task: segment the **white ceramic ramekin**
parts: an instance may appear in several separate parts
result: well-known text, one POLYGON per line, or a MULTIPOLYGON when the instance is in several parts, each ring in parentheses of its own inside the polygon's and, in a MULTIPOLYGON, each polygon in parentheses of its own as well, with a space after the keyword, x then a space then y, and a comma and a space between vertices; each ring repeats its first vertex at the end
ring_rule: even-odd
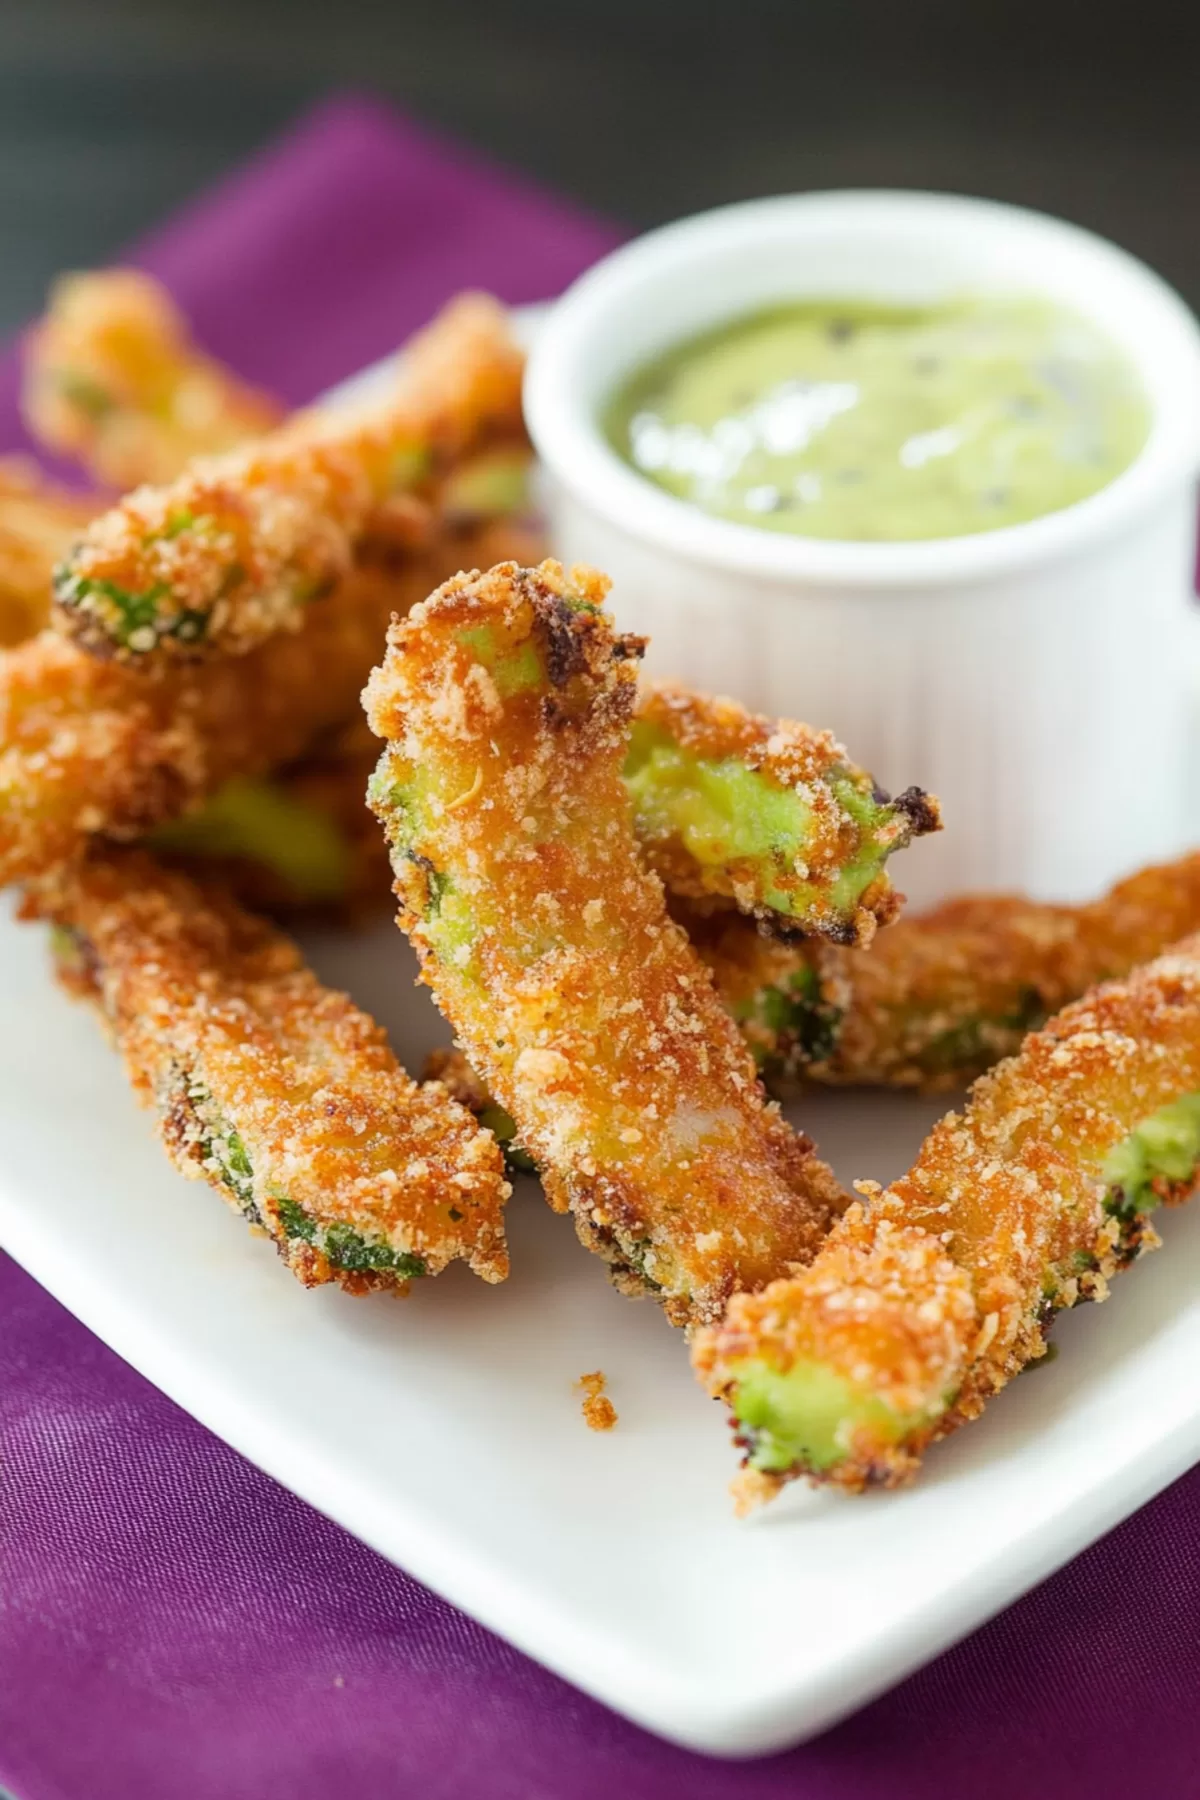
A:
POLYGON ((828 726, 891 789, 919 783, 942 797, 948 829, 910 849, 896 875, 915 901, 973 888, 1008 888, 1063 900, 1094 894, 1120 873, 1183 848, 1192 831, 1185 757, 1195 626, 1190 614, 1200 442, 1200 330, 1181 300, 1147 268, 1098 237, 1036 213, 971 199, 907 192, 843 192, 779 198, 721 209, 654 232, 610 256, 585 275, 551 311, 534 347, 525 388, 528 423, 547 472, 553 543, 564 559, 592 562, 613 576, 617 620, 651 636, 648 668, 736 696, 755 708, 828 726), (691 334, 767 302, 818 295, 916 300, 1000 291, 1045 294, 1089 316, 1134 359, 1153 405, 1153 431, 1134 465, 1093 498, 1030 523, 967 537, 890 545, 805 540, 711 518, 646 481, 611 451, 597 424, 598 411, 625 373, 691 334))

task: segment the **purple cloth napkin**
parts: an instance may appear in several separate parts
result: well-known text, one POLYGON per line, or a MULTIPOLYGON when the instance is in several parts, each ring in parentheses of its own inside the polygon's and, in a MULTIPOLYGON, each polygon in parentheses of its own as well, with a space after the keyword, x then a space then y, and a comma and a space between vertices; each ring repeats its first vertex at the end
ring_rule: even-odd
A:
MULTIPOLYGON (((750 1765, 710 1761, 663 1744, 572 1690, 384 1562, 226 1448, 115 1357, 9 1261, 0 1256, 0 1781, 22 1800, 612 1800, 928 1800, 1200 1793, 1200 1730, 1191 1713, 1200 1673, 1200 1471, 1193 1474, 971 1639, 811 1746, 750 1765)), ((208 344, 249 375, 297 401, 384 352, 458 287, 479 283, 516 302, 551 295, 614 241, 614 232, 518 182, 477 166, 367 102, 334 102, 135 253, 172 286, 208 344)), ((0 370, 0 445, 19 442, 12 366, 0 370)))

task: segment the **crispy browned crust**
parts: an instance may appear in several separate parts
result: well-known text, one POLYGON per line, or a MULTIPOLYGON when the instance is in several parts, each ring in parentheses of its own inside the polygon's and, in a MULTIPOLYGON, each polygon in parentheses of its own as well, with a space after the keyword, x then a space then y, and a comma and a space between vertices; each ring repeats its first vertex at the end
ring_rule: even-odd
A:
POLYGON ((393 613, 402 613, 440 579, 471 560, 481 541, 490 549, 505 541, 504 527, 497 522, 478 534, 441 536, 423 552, 398 552, 371 544, 334 596, 309 612, 302 632, 278 635, 245 657, 171 668, 154 677, 92 658, 54 632, 45 632, 0 660, 0 885, 33 876, 78 853, 92 836, 132 839, 195 808, 232 775, 257 775, 292 763, 357 714, 359 694, 393 613))
POLYGON ((0 646, 15 645, 41 630, 49 618, 53 567, 104 503, 96 497, 68 492, 49 483, 29 459, 14 456, 0 458, 0 646))
POLYGON ((681 914, 731 1008, 747 1015, 743 1028, 770 1076, 801 1077, 822 1083, 911 1087, 933 1092, 961 1087, 1002 1057, 1016 1052, 1029 1029, 1101 981, 1123 975, 1200 926, 1200 853, 1137 872, 1096 901, 1082 906, 1049 905, 1010 895, 973 895, 950 901, 921 916, 903 918, 879 936, 864 956, 825 944, 785 944, 766 940, 735 915, 706 918, 690 911, 681 914), (773 988, 785 993, 798 975, 812 970, 833 1025, 816 1056, 754 1009, 755 996, 773 988))
POLYGON ((25 420, 36 439, 53 452, 78 460, 99 483, 122 491, 147 482, 168 483, 197 455, 222 452, 275 426, 284 415, 281 405, 196 348, 184 318, 164 288, 150 276, 129 267, 65 275, 51 289, 46 313, 25 340, 22 403, 25 420))
MULTIPOLYGON (((764 1070, 769 1086, 802 1079, 837 1085, 880 1085, 936 1092, 964 1086, 1005 1055, 1015 1054, 1030 1029, 1100 981, 1124 975, 1200 926, 1200 853, 1129 876, 1098 901, 1077 907, 1047 905, 1004 895, 964 897, 891 927, 863 956, 828 944, 788 942, 760 934, 749 920, 732 913, 713 915, 672 897, 671 907, 713 973, 718 990, 764 1070), (807 1042, 756 1003, 763 994, 793 995, 797 975, 814 974, 818 1015, 807 1042)), ((455 1051, 443 1076, 456 1092, 478 1091, 477 1111, 491 1100, 462 1052, 455 1051)))
POLYGON ((297 630, 353 562, 355 548, 380 506, 420 541, 440 476, 452 460, 498 439, 524 437, 519 401, 524 358, 510 334, 505 310, 485 295, 463 295, 412 341, 401 359, 396 389, 385 405, 317 409, 297 415, 272 433, 218 457, 201 457, 165 486, 139 488, 94 521, 57 576, 55 616, 58 626, 91 653, 137 664, 244 654, 277 632, 297 630), (397 458, 419 458, 417 473, 397 481, 397 458), (396 487, 413 484, 423 493, 392 500, 396 487), (137 625, 131 626, 130 598, 138 602, 137 625))
POLYGON ((128 839, 187 812, 234 773, 256 774, 296 759, 314 739, 346 717, 391 614, 410 605, 425 588, 426 572, 418 566, 401 572, 361 566, 344 581, 335 604, 313 611, 303 634, 280 636, 246 657, 173 670, 156 681, 92 657, 51 631, 21 646, 0 665, 0 882, 23 879, 68 858, 97 833, 128 839))
POLYGON ((622 771, 635 695, 640 640, 617 637, 602 607, 608 583, 595 572, 545 563, 533 571, 509 564, 453 579, 391 629, 387 659, 371 678, 364 701, 373 729, 389 742, 372 793, 391 840, 403 926, 418 949, 425 978, 481 1075, 518 1124, 520 1141, 538 1163, 552 1205, 573 1212, 582 1241, 607 1258, 631 1291, 655 1291, 678 1323, 714 1316, 735 1286, 755 1286, 813 1253, 842 1195, 831 1173, 764 1099, 746 1051, 681 929, 666 916, 660 881, 639 862, 622 771), (490 632, 498 655, 536 658, 534 679, 505 695, 462 633, 490 632), (463 926, 462 942, 446 935, 450 917, 463 926), (420 792, 411 809, 399 796, 420 792))
MULTIPOLYGON (((755 1294, 736 1295, 721 1325, 694 1345, 695 1366, 711 1393, 727 1392, 740 1362, 758 1356, 783 1372, 799 1361, 815 1361, 918 1420, 897 1443, 879 1442, 866 1430, 826 1478, 849 1491, 908 1480, 930 1443, 978 1416, 991 1396, 1044 1351, 1055 1312, 1087 1299, 1104 1300, 1111 1277, 1159 1241, 1144 1217, 1119 1218, 1105 1206, 1104 1161, 1141 1122, 1184 1094, 1200 1092, 1200 937, 1191 937, 1124 980, 1099 987, 1026 1039, 1021 1051, 976 1083, 964 1113, 950 1113, 931 1133, 910 1173, 887 1189, 858 1183, 867 1203, 849 1207, 810 1267, 755 1294)), ((1188 1198, 1193 1181, 1157 1193, 1168 1204, 1188 1198)), ((753 1488, 763 1498, 764 1478, 756 1475, 753 1488)))
MULTIPOLYGON (((833 903, 832 884, 863 845, 863 832, 835 792, 834 782, 849 782, 869 797, 874 792, 871 779, 848 760, 845 749, 830 732, 749 712, 732 698, 704 695, 674 683, 660 682, 645 689, 639 699, 638 721, 662 732, 695 757, 718 762, 734 758, 783 789, 801 794, 811 813, 810 837, 801 866, 771 868, 771 884, 775 890, 830 889, 825 910, 814 904, 802 930, 845 944, 865 946, 898 912, 903 900, 883 870, 865 891, 851 917, 833 903)), ((653 836, 641 833, 644 852, 671 892, 705 906, 732 902, 771 933, 800 929, 762 896, 763 872, 757 860, 701 865, 675 836, 653 836)), ((896 801, 891 817, 872 834, 876 848, 885 856, 904 847, 912 838, 942 828, 938 800, 914 787, 896 801)))
POLYGON ((305 1286, 335 1280, 355 1294, 380 1286, 406 1292, 409 1281, 392 1270, 338 1267, 321 1245, 287 1230, 287 1202, 322 1227, 341 1226, 422 1260, 431 1274, 460 1257, 489 1282, 507 1274, 502 1208, 509 1191, 495 1141, 437 1085, 418 1086, 398 1065, 381 1028, 342 995, 321 986, 290 939, 238 906, 216 885, 202 886, 137 850, 110 849, 43 880, 27 892, 24 916, 46 918, 70 936, 67 984, 95 1000, 116 1042, 140 1101, 155 1110, 164 1148, 183 1174, 208 1181, 271 1235, 281 1255, 305 1286), (253 1171, 240 1193, 215 1145, 236 1131, 253 1171))

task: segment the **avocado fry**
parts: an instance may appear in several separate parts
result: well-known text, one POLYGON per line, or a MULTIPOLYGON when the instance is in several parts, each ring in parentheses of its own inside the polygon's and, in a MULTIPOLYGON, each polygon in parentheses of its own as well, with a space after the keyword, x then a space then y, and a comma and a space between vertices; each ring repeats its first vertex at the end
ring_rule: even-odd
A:
POLYGON ((195 811, 231 779, 261 777, 321 748, 333 733, 359 714, 358 699, 393 612, 402 612, 452 571, 529 538, 524 526, 494 521, 468 534, 444 533, 424 549, 402 552, 370 539, 328 603, 311 610, 299 632, 279 634, 243 658, 218 658, 200 665, 173 665, 150 676, 92 656, 50 630, 0 658, 0 885, 30 877, 77 853, 90 837, 135 839, 195 811))
POLYGON ((870 1484, 895 1485, 913 1476, 928 1445, 981 1414, 986 1402, 1046 1349, 1049 1329, 1059 1310, 1107 1296, 1109 1279, 1158 1242, 1149 1218, 1156 1206, 1186 1200, 1200 1177, 1200 937, 1193 936, 1123 980, 1099 987, 1068 1007, 975 1086, 963 1113, 951 1113, 932 1131, 909 1173, 886 1189, 860 1182, 863 1201, 849 1207, 810 1266, 755 1292, 735 1295, 719 1325, 696 1336, 692 1358, 703 1385, 730 1404, 746 1465, 737 1490, 744 1506, 765 1499, 798 1474, 857 1493, 870 1484))
POLYGON ((715 1318, 734 1287, 758 1285, 813 1253, 844 1196, 807 1139, 795 1136, 761 1092, 750 1058, 681 929, 666 913, 660 881, 638 857, 631 799, 621 774, 628 751, 641 640, 616 635, 602 607, 608 582, 593 571, 544 562, 537 570, 507 564, 449 581, 389 632, 388 654, 369 682, 364 702, 372 729, 387 742, 369 796, 389 839, 404 927, 441 1009, 539 1169, 552 1207, 573 1213, 580 1240, 609 1261, 618 1287, 655 1294, 676 1324, 715 1318))
POLYGON ((508 1274, 502 1208, 510 1191, 495 1141, 437 1085, 418 1086, 399 1066, 382 1030, 343 995, 322 987, 291 940, 232 901, 217 885, 202 886, 138 850, 108 849, 44 878, 26 892, 24 915, 51 921, 57 965, 67 986, 96 1005, 122 1055, 138 1099, 155 1110, 166 1154, 184 1175, 209 1181, 252 1224, 266 1231, 293 1273, 308 1287, 335 1280, 354 1294, 380 1287, 404 1293, 412 1280, 461 1259, 488 1282, 508 1274))
MULTIPOLYGON (((787 1091, 804 1079, 827 1084, 912 1088, 931 1093, 965 1086, 1004 1056, 1016 1053, 1027 1033, 1091 986, 1125 974, 1200 927, 1200 852, 1151 868, 1125 879, 1098 901, 1082 906, 1053 906, 1006 896, 968 896, 890 927, 864 955, 816 940, 801 943, 765 936, 746 918, 728 912, 709 915, 673 898, 672 911, 711 970, 719 995, 744 1035, 769 1090, 787 1091)), ((492 1129, 511 1158, 512 1121, 497 1107, 462 1051, 437 1051, 436 1076, 492 1129)))
POLYGON ((98 483, 123 491, 142 484, 173 481, 194 456, 220 453, 274 428, 284 416, 281 404, 246 383, 193 344, 186 321, 163 286, 140 269, 114 268, 66 275, 51 288, 47 310, 24 342, 22 408, 30 432, 47 449, 78 461, 98 483))
POLYGON ((1019 1046, 1027 1032, 1101 980, 1121 976, 1200 927, 1200 853, 1137 872, 1094 902, 1079 906, 1044 904, 1009 895, 974 895, 952 900, 921 916, 905 917, 877 937, 866 955, 818 942, 799 944, 770 941, 735 915, 701 916, 692 908, 677 909, 754 1052, 769 1087, 782 1087, 798 1078, 830 1084, 908 1087, 933 1092, 961 1087, 1019 1046))
POLYGON ((166 486, 140 488, 98 519, 55 572, 55 616, 60 628, 91 653, 140 666, 244 654, 278 632, 297 630, 351 567, 356 544, 383 514, 391 529, 419 543, 433 534, 437 483, 501 443, 517 453, 525 447, 519 400, 524 357, 510 335, 504 309, 484 295, 467 295, 450 304, 402 355, 393 393, 382 404, 320 408, 295 416, 272 434, 217 457, 198 459, 166 486))
POLYGON ((917 836, 941 828, 938 801, 915 787, 890 801, 863 770, 854 767, 831 733, 751 714, 735 702, 665 684, 650 688, 640 700, 624 774, 635 804, 637 832, 647 858, 673 894, 689 898, 699 907, 735 905, 772 932, 823 937, 845 945, 866 945, 902 904, 884 868, 887 858, 917 836))

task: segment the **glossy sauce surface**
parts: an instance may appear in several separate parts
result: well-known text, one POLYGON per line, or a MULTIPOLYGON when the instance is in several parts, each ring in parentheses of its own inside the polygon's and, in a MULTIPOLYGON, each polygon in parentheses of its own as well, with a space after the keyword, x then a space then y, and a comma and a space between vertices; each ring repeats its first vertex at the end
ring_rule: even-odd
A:
POLYGON ((828 539, 894 541, 961 536, 1027 521, 1067 507, 1106 486, 1137 457, 1150 431, 1150 408, 1136 371, 1123 353, 1084 317, 1037 296, 956 298, 919 308, 835 299, 793 302, 739 318, 677 346, 627 378, 604 412, 603 428, 616 451, 646 478, 710 514, 771 531, 828 539))

